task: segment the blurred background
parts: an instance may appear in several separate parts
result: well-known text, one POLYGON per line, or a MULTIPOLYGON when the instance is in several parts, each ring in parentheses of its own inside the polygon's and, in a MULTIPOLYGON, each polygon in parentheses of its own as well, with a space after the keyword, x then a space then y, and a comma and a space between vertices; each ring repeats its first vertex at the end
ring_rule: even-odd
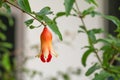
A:
MULTIPOLYGON (((11 7, 12 9, 11 19, 13 20, 13 24, 11 27, 10 23, 12 24, 12 20, 11 22, 9 21, 9 17, 7 17, 1 13, 0 16, 0 21, 7 25, 7 30, 3 31, 4 30, 0 29, 0 32, 4 32, 7 38, 6 42, 8 42, 12 43, 12 48, 11 48, 7 51, 3 52, 1 47, 0 52, 0 80, 51 80, 91 80, 92 76, 90 77, 86 77, 85 74, 87 68, 93 63, 97 62, 97 60, 94 55, 90 56, 87 63, 87 67, 83 67, 81 64, 81 57, 85 50, 80 48, 89 43, 87 43, 87 38, 85 34, 79 34, 78 31, 79 27, 82 23, 81 22, 78 18, 72 17, 66 17, 64 16, 58 19, 57 20, 58 25, 61 32, 63 36, 63 41, 60 41, 57 36, 53 33, 53 46, 54 50, 58 53, 59 56, 57 58, 53 57, 52 61, 49 63, 42 63, 40 59, 35 57, 39 52, 40 48, 40 42, 39 38, 43 27, 32 29, 27 28, 24 24, 24 21, 31 18, 31 17, 25 14, 13 7, 11 7), (3 56, 2 57, 3 54, 7 54, 3 56), (9 55, 6 53, 10 53, 9 55)), ((29 0, 32 10, 37 11, 41 9, 46 6, 50 6, 52 11, 54 11, 54 15, 55 14, 59 11, 64 11, 64 0, 34 0, 29 0)), ((120 18, 119 11, 117 10, 120 5, 120 0, 113 0, 109 1, 105 0, 98 0, 96 1, 100 4, 96 10, 102 13, 108 14, 116 16, 120 18)), ((86 26, 90 29, 95 28, 102 28, 111 33, 114 35, 116 34, 113 32, 114 26, 111 22, 106 21, 100 17, 96 16, 95 18, 91 18, 91 16, 87 16, 85 19, 86 26)), ((81 11, 89 7, 90 5, 86 3, 82 0, 78 0, 79 6, 79 7, 81 11)), ((98 37, 105 37, 105 34, 100 34, 102 35, 98 35, 98 37)), ((34 23, 35 25, 39 25, 39 23, 35 22, 34 23)), ((7 47, 11 47, 9 43, 7 47)), ((95 45, 99 47, 101 44, 97 45, 95 45)), ((54 16, 50 16, 51 18, 54 16)), ((0 42, 3 43, 2 40, 0 42)))

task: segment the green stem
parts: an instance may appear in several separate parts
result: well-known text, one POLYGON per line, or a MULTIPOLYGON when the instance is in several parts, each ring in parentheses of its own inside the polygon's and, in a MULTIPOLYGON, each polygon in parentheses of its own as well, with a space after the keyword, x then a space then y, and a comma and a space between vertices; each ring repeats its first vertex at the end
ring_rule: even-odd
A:
POLYGON ((16 5, 12 3, 7 0, 5 0, 5 2, 13 6, 23 12, 30 16, 34 19, 41 23, 44 27, 45 26, 47 25, 43 22, 39 21, 36 17, 22 9, 16 5))
MULTIPOLYGON (((77 11, 79 18, 80 18, 83 25, 86 33, 89 39, 89 37, 88 32, 84 21, 81 13, 78 6, 77 2, 75 0, 75 5, 78 12, 77 11)), ((94 51, 95 54, 98 60, 101 64, 102 66, 102 61, 98 54, 98 50, 97 52, 93 44, 93 43, 89 44, 93 47, 94 51)))

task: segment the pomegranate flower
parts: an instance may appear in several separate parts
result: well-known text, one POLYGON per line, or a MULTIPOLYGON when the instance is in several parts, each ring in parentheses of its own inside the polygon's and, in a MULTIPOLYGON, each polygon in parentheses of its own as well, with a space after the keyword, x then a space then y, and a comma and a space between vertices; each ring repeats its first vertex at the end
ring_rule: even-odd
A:
POLYGON ((41 61, 44 62, 50 62, 53 54, 56 58, 58 56, 54 51, 52 47, 52 35, 50 31, 49 31, 47 27, 44 27, 44 28, 40 36, 41 44, 41 48, 40 53, 36 56, 40 57, 41 61))

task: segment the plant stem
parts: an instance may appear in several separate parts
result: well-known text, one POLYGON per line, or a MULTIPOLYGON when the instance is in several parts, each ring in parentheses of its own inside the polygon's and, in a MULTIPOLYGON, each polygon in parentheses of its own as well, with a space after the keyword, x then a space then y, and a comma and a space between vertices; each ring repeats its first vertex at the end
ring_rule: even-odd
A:
MULTIPOLYGON (((81 20, 82 23, 84 27, 86 33, 89 39, 89 37, 88 32, 84 21, 81 13, 78 6, 77 2, 75 0, 75 5, 78 12, 78 15, 81 20)), ((102 61, 98 54, 98 50, 97 52, 95 48, 93 44, 94 43, 90 44, 94 49, 94 52, 97 58, 101 65, 102 65, 102 61)))
POLYGON ((31 14, 22 9, 16 5, 12 3, 7 0, 5 0, 5 2, 13 6, 23 12, 30 16, 39 22, 44 26, 46 26, 46 24, 40 21, 35 17, 31 14))

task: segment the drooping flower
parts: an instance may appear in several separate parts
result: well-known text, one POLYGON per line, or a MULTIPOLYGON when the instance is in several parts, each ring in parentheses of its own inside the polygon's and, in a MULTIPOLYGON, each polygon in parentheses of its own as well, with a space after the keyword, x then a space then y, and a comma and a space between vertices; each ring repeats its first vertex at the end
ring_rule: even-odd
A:
POLYGON ((41 45, 41 49, 39 53, 38 57, 40 57, 41 61, 44 62, 50 62, 52 58, 52 56, 53 54, 56 58, 58 56, 54 51, 52 47, 52 33, 47 29, 49 28, 45 27, 44 28, 40 36, 41 43, 40 47, 41 45))

